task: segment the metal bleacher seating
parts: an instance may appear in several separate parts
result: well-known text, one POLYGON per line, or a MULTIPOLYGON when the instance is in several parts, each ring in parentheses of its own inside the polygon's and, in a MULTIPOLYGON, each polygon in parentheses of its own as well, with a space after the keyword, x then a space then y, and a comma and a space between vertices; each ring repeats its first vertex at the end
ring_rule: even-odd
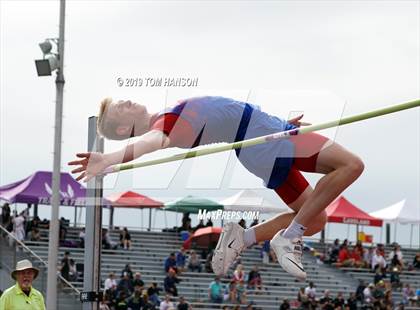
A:
MULTIPOLYGON (((103 282, 111 271, 116 273, 117 279, 126 264, 130 263, 134 272, 141 272, 143 281, 149 286, 152 282, 156 282, 162 288, 165 275, 163 264, 170 252, 176 252, 183 245, 178 233, 160 232, 130 231, 132 242, 132 250, 125 250, 121 248, 113 250, 102 250, 101 259, 101 276, 103 282)), ((244 266, 244 270, 248 273, 254 265, 258 264, 260 272, 262 276, 264 289, 262 293, 257 294, 252 291, 247 291, 247 299, 248 303, 252 301, 259 309, 278 309, 283 299, 295 300, 299 287, 306 287, 308 283, 298 282, 281 269, 280 265, 273 263, 263 265, 258 247, 244 251, 242 258, 242 262, 244 266)), ((343 292, 346 298, 355 290, 359 279, 364 279, 370 283, 374 275, 368 270, 357 270, 347 269, 339 270, 328 265, 319 264, 308 252, 304 254, 304 266, 309 275, 307 280, 315 283, 319 298, 327 288, 333 297, 339 292, 343 292)), ((209 283, 214 279, 214 274, 203 272, 185 272, 179 277, 181 281, 178 285, 178 291, 194 308, 209 309, 220 308, 220 305, 211 304, 207 297, 209 283)), ((25 242, 28 246, 44 260, 48 259, 48 230, 41 230, 42 240, 38 242, 25 242)), ((84 254, 84 248, 77 248, 59 247, 59 261, 63 257, 64 251, 69 251, 76 264, 83 264, 84 254)), ((420 287, 420 273, 411 274, 407 272, 402 275, 402 281, 409 281, 413 286, 420 287)), ((66 240, 77 242, 80 229, 69 227, 66 240)), ((76 288, 82 290, 83 286, 82 278, 72 283, 76 288)), ((118 231, 110 230, 111 240, 118 241, 118 231)), ((409 260, 415 254, 415 250, 408 250, 403 253, 409 260)), ((320 251, 326 246, 311 242, 311 246, 320 251)), ((228 283, 227 277, 221 282, 228 283)))

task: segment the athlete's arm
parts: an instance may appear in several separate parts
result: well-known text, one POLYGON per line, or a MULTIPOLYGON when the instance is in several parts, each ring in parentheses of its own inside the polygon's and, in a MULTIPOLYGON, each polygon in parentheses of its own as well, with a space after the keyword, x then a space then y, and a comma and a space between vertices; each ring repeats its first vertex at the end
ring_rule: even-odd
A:
POLYGON ((163 131, 157 130, 151 130, 138 138, 136 142, 129 145, 116 152, 104 154, 95 152, 81 153, 75 155, 81 159, 67 163, 71 165, 81 166, 71 171, 74 173, 81 173, 76 179, 77 181, 84 179, 84 182, 86 182, 95 176, 103 172, 108 167, 117 164, 129 162, 143 155, 168 147, 170 143, 170 139, 163 131))
POLYGON ((109 166, 121 163, 125 163, 131 161, 140 157, 146 154, 168 147, 170 143, 169 137, 163 132, 159 130, 152 130, 139 137, 137 141, 125 147, 118 151, 112 153, 104 154, 104 159, 109 166))

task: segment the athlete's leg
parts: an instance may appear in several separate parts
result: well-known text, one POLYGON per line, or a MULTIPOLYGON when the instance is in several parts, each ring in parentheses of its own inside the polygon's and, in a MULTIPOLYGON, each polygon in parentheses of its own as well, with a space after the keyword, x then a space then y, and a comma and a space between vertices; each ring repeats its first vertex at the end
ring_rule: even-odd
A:
POLYGON ((317 159, 315 172, 326 174, 317 183, 313 191, 310 193, 298 212, 294 220, 298 223, 304 226, 309 227, 314 218, 320 215, 331 202, 337 197, 360 176, 364 168, 363 162, 355 155, 345 149, 337 143, 333 143, 320 151, 317 159))
MULTIPOLYGON (((267 240, 271 240, 274 235, 280 230, 285 228, 289 226, 289 225, 295 217, 297 213, 313 191, 312 187, 308 185, 304 191, 300 194, 298 198, 292 202, 287 203, 288 207, 295 211, 294 212, 284 213, 278 215, 268 220, 253 227, 255 231, 256 242, 259 242, 267 240)), ((317 233, 323 229, 325 225, 327 218, 325 212, 321 212, 310 224, 305 232, 305 236, 311 236, 317 233)))
POLYGON ((312 133, 292 138, 296 146, 297 158, 285 183, 276 191, 283 200, 294 212, 281 214, 254 227, 257 242, 270 239, 280 230, 289 226, 293 219, 300 224, 306 227, 305 235, 312 235, 322 230, 327 220, 324 209, 346 188, 357 179, 363 170, 363 164, 359 158, 343 148, 343 147, 320 135, 312 133), (302 171, 322 173, 326 175, 317 183, 314 191, 303 177, 296 172, 296 168, 302 171), (299 210, 309 208, 311 212, 299 210), (299 213, 299 217, 295 216, 299 213))

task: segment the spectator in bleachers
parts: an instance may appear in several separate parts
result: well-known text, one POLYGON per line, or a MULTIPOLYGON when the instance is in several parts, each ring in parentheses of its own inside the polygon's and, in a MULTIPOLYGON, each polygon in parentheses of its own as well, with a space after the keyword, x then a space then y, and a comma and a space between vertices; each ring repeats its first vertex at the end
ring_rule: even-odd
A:
POLYGON ((123 277, 125 272, 128 276, 131 281, 133 278, 133 272, 131 266, 131 264, 129 263, 127 264, 126 264, 121 273, 121 277, 123 277))
POLYGON ((69 262, 69 280, 72 281, 77 281, 78 275, 77 269, 76 266, 74 259, 70 259, 69 262))
POLYGON ((207 220, 207 222, 205 226, 208 227, 212 227, 213 225, 213 223, 210 218, 207 220))
POLYGON ((11 210, 9 204, 10 203, 6 203, 2 206, 1 223, 3 227, 7 228, 11 222, 11 210))
POLYGON ((290 310, 291 308, 290 304, 287 298, 286 299, 285 298, 280 306, 279 310, 290 310))
POLYGON ((390 309, 390 310, 394 309, 394 302, 392 296, 392 290, 386 290, 383 298, 381 304, 381 309, 390 309))
POLYGON ((33 230, 33 228, 39 228, 39 226, 40 220, 38 216, 35 217, 31 220, 27 222, 26 229, 26 234, 27 234, 33 230))
POLYGON ((355 245, 351 251, 350 256, 350 258, 354 260, 353 266, 359 268, 364 266, 365 265, 363 260, 363 256, 360 255, 360 249, 356 246, 355 245))
POLYGON ((179 299, 176 310, 192 310, 192 309, 191 305, 188 304, 183 296, 180 296, 179 299))
POLYGON ((178 294, 176 284, 180 282, 180 278, 179 280, 176 275, 176 271, 174 269, 170 268, 168 271, 168 273, 164 280, 164 288, 166 293, 169 294, 170 294, 175 297, 179 295, 178 294))
POLYGON ((270 240, 265 240, 262 244, 261 250, 262 262, 264 264, 268 264, 270 260, 270 240))
POLYGON ((146 291, 143 291, 142 295, 143 299, 142 306, 142 310, 155 310, 157 309, 155 305, 149 300, 149 297, 146 291))
POLYGON ((60 243, 64 243, 66 241, 67 233, 67 228, 70 222, 63 217, 61 217, 59 221, 59 237, 60 243))
POLYGON ((115 310, 128 310, 128 306, 127 299, 128 294, 124 291, 120 291, 116 301, 115 308, 115 310))
POLYGON ((61 261, 60 268, 59 266, 61 276, 68 281, 71 279, 69 279, 70 267, 70 252, 68 251, 66 251, 61 261))
POLYGON ((396 244, 395 244, 392 251, 390 252, 388 256, 388 260, 392 262, 393 261, 398 260, 400 266, 401 266, 402 269, 404 265, 403 256, 400 245, 396 244))
POLYGON ((205 263, 205 271, 209 273, 212 273, 213 272, 212 265, 212 259, 214 251, 212 249, 207 255, 205 263))
POLYGON ((391 261, 390 266, 390 278, 391 286, 394 288, 401 288, 402 285, 400 281, 400 274, 403 268, 400 261, 397 257, 397 255, 394 255, 394 257, 391 261))
POLYGON ((183 247, 181 247, 179 251, 176 254, 176 266, 179 272, 181 272, 185 271, 186 258, 187 258, 185 254, 185 248, 183 247))
POLYGON ((159 298, 159 293, 162 289, 158 287, 156 282, 153 282, 149 288, 147 289, 147 293, 150 300, 154 305, 159 306, 161 302, 161 301, 159 298))
POLYGON ((228 286, 227 290, 228 300, 233 304, 235 304, 237 299, 237 295, 236 282, 233 280, 231 280, 228 286))
POLYGON ((298 292, 297 299, 300 305, 300 308, 305 309, 309 309, 310 305, 310 302, 308 297, 305 293, 305 288, 303 287, 302 286, 298 292))
POLYGON ((330 263, 337 263, 340 250, 340 248, 339 239, 335 239, 333 244, 329 247, 327 254, 328 254, 329 258, 327 261, 330 263))
POLYGON ((246 304, 246 290, 245 285, 243 280, 242 280, 238 282, 237 283, 236 287, 237 297, 237 302, 239 302, 241 304, 246 304))
POLYGON ((385 284, 383 280, 382 280, 377 283, 372 291, 372 296, 374 300, 373 303, 377 305, 380 301, 380 300, 384 298, 385 294, 385 284))
POLYGON ((377 249, 379 252, 379 254, 385 258, 385 248, 384 244, 380 243, 377 244, 377 249))
POLYGON ((167 272, 171 269, 175 270, 176 273, 178 273, 176 261, 176 257, 174 252, 172 252, 165 260, 164 264, 164 268, 165 272, 167 272))
POLYGON ((366 268, 367 268, 371 269, 372 267, 371 265, 373 256, 375 251, 376 250, 372 247, 371 247, 365 251, 364 254, 363 260, 364 260, 366 268))
POLYGON ((364 295, 363 293, 366 287, 366 285, 364 281, 363 280, 359 280, 359 284, 356 290, 355 295, 357 300, 361 302, 364 300, 364 295))
POLYGON ((210 283, 208 293, 209 300, 214 303, 222 303, 223 301, 223 293, 224 291, 222 283, 221 284, 220 279, 217 275, 214 280, 210 283))
POLYGON ((346 302, 346 309, 349 310, 357 310, 357 301, 356 294, 353 292, 351 292, 349 297, 346 302))
POLYGON ((118 246, 119 245, 114 242, 113 242, 110 236, 108 229, 104 228, 102 230, 102 245, 103 249, 116 249, 118 246))
POLYGON ((131 250, 132 243, 131 240, 131 236, 126 227, 124 227, 123 230, 120 231, 119 239, 120 241, 120 246, 124 248, 125 249, 131 250))
POLYGON ((313 282, 311 280, 309 283, 309 286, 305 288, 305 294, 311 302, 314 300, 316 300, 316 288, 313 282))
POLYGON ((251 227, 255 226, 259 224, 259 220, 257 218, 255 219, 254 219, 252 223, 250 224, 250 228, 251 227))
POLYGON ((134 291, 131 296, 127 299, 127 305, 130 310, 141 310, 143 307, 143 302, 142 289, 140 286, 136 285, 135 287, 134 285, 134 291))
POLYGON ((248 275, 248 288, 253 289, 260 291, 262 290, 262 278, 257 265, 255 265, 248 275))
POLYGON ((112 288, 112 287, 117 286, 117 282, 116 280, 115 273, 113 272, 111 272, 106 280, 105 279, 104 285, 104 289, 105 291, 112 288))
POLYGON ((190 256, 188 260, 188 270, 194 272, 196 269, 199 273, 203 270, 202 269, 200 258, 194 250, 193 249, 190 253, 190 256))
POLYGON ((192 230, 191 226, 191 222, 190 213, 188 212, 184 212, 183 215, 181 222, 181 226, 179 227, 178 231, 190 231, 192 230))
POLYGON ((413 268, 418 269, 420 269, 420 253, 416 253, 416 254, 413 260, 413 268))
POLYGON ((25 239, 25 218, 23 212, 20 213, 20 214, 12 219, 12 221, 14 225, 13 233, 16 239, 20 241, 24 241, 25 239))
POLYGON ((375 287, 373 283, 371 283, 364 289, 363 293, 364 299, 364 303, 366 304, 372 304, 374 299, 372 294, 375 287))
POLYGON ((233 280, 236 282, 244 281, 245 279, 245 273, 243 269, 243 265, 242 264, 238 264, 234 272, 233 276, 233 280))
POLYGON ((351 258, 350 254, 346 245, 342 245, 340 250, 339 252, 338 261, 341 267, 353 267, 355 262, 353 258, 351 258))
POLYGON ((133 286, 134 287, 138 286, 140 287, 140 291, 142 291, 144 287, 144 282, 141 277, 141 273, 140 272, 136 272, 134 276, 133 283, 132 282, 133 286))
POLYGON ((116 303, 117 297, 118 296, 117 285, 112 285, 110 288, 106 289, 104 293, 105 297, 106 300, 109 307, 110 307, 116 303))
POLYGON ((34 227, 33 227, 31 231, 27 234, 28 240, 33 241, 39 241, 41 240, 41 236, 40 231, 38 228, 34 227))
POLYGON ((100 302, 99 306, 99 310, 111 310, 108 304, 108 302, 106 298, 106 296, 104 296, 102 300, 100 302))
POLYGON ((240 219, 238 223, 242 228, 246 229, 247 228, 246 225, 246 221, 243 219, 241 219, 241 221, 240 219))
POLYGON ((380 281, 381 281, 386 278, 386 277, 383 272, 383 270, 379 267, 378 266, 375 270, 375 273, 373 282, 375 285, 380 281))
POLYGON ((206 227, 204 223, 203 219, 200 219, 200 220, 197 226, 194 227, 193 231, 195 231, 201 228, 202 228, 206 227))
POLYGON ((167 294, 165 297, 165 298, 160 304, 160 310, 166 310, 175 309, 174 306, 173 302, 170 299, 170 295, 167 294))
POLYGON ((371 266, 373 270, 377 270, 375 269, 379 266, 382 269, 386 269, 387 264, 385 260, 383 255, 380 253, 382 253, 380 247, 376 248, 375 252, 372 257, 371 266))
MULTIPOLYGON (((79 246, 80 248, 84 248, 85 240, 85 228, 81 228, 83 229, 79 232, 79 246)), ((102 235, 104 234, 102 230, 102 235)), ((103 243, 103 238, 102 241, 103 243)))
POLYGON ((120 292, 125 292, 126 296, 130 296, 133 291, 134 288, 131 280, 128 273, 126 272, 124 272, 122 276, 117 285, 117 291, 120 292))
POLYGON ((335 309, 334 305, 334 301, 330 296, 330 292, 327 288, 324 292, 323 296, 320 298, 319 303, 321 309, 329 310, 333 310, 335 309))
POLYGON ((414 306, 417 299, 415 293, 415 291, 411 288, 409 283, 406 283, 403 289, 402 290, 402 301, 404 305, 414 306))
POLYGON ((342 292, 338 292, 336 297, 333 302, 334 306, 334 309, 344 309, 345 304, 345 300, 342 292))

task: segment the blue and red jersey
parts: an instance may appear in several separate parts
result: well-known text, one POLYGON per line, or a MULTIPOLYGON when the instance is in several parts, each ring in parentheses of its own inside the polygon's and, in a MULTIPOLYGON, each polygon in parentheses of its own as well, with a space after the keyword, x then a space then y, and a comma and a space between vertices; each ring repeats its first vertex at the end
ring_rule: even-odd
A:
MULTIPOLYGON (((222 97, 206 96, 192 98, 183 100, 173 107, 165 109, 152 117, 150 129, 161 130, 170 138, 170 146, 174 147, 189 148, 201 145, 224 142, 230 143, 296 128, 284 120, 261 111, 259 107, 248 103, 222 97)), ((266 143, 242 149, 236 151, 239 160, 250 172, 262 179, 267 187, 274 189, 284 182, 293 163, 294 151, 294 144, 286 139, 266 143)))

